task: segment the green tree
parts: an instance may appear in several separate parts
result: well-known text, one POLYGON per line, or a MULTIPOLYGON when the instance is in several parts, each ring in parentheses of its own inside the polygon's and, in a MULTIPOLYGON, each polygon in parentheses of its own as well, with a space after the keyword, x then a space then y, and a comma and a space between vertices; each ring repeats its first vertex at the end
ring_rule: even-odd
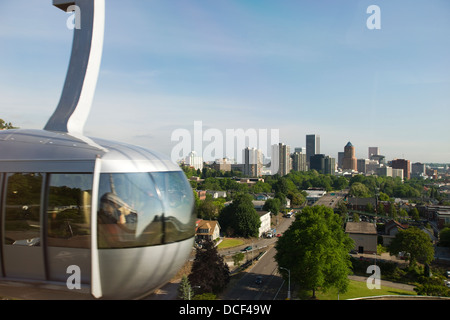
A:
POLYGON ((419 284, 414 288, 418 295, 432 296, 449 297, 450 295, 450 289, 443 285, 444 277, 421 277, 419 284))
POLYGON ((366 198, 371 196, 370 193, 369 189, 363 184, 359 182, 356 182, 352 184, 349 191, 349 194, 355 197, 362 198, 366 198))
POLYGON ((389 201, 389 197, 386 193, 382 192, 380 192, 378 196, 378 199, 381 201, 389 201))
POLYGON ((200 203, 198 207, 197 216, 200 218, 211 220, 215 219, 217 217, 219 210, 219 208, 211 197, 207 197, 204 201, 200 201, 200 203))
POLYGON ((291 274, 291 281, 298 284, 302 288, 312 291, 312 296, 315 297, 315 292, 318 290, 326 291, 330 287, 338 288, 339 292, 346 292, 349 283, 348 276, 351 266, 350 257, 348 253, 353 247, 353 242, 344 231, 341 224, 341 218, 330 208, 323 206, 305 207, 302 212, 278 240, 276 244, 276 251, 275 259, 280 267, 289 269, 291 274))
POLYGON ((281 203, 279 199, 277 198, 271 198, 266 200, 264 206, 263 205, 263 210, 268 211, 276 215, 280 211, 281 205, 281 203))
POLYGON ((219 215, 219 222, 220 224, 228 234, 232 234, 248 238, 251 237, 258 237, 259 233, 259 228, 261 224, 260 218, 253 205, 252 198, 249 194, 237 194, 231 204, 224 208, 219 215))
POLYGON ((385 207, 383 203, 384 202, 379 202, 377 206, 377 213, 380 215, 385 215, 385 207))
POLYGON ((2 119, 0 119, 0 128, 1 130, 8 129, 15 129, 17 128, 13 126, 11 122, 7 122, 2 119))
POLYGON ((306 198, 301 192, 297 192, 289 191, 287 195, 287 198, 289 198, 291 202, 291 207, 298 207, 303 204, 306 200, 306 198))
POLYGON ((194 292, 190 284, 187 276, 185 275, 184 274, 179 285, 178 290, 179 298, 183 300, 188 300, 193 298, 194 294, 194 292))
POLYGON ((229 281, 230 273, 228 266, 224 261, 222 256, 218 254, 217 249, 212 241, 207 240, 203 243, 202 248, 196 248, 196 255, 193 263, 191 272, 188 277, 190 283, 194 286, 199 286, 198 291, 202 293, 212 293, 217 294, 223 291, 229 281))
POLYGON ((241 262, 244 260, 245 256, 243 252, 238 252, 232 256, 233 261, 235 266, 240 266, 241 262))
POLYGON ((420 215, 418 209, 414 207, 410 210, 410 214, 411 218, 415 220, 416 222, 420 220, 420 215))
POLYGON ((397 217, 397 210, 394 203, 392 201, 389 205, 389 215, 392 219, 396 219, 397 217))
POLYGON ((446 227, 442 229, 439 234, 439 245, 442 246, 446 247, 450 247, 450 228, 448 227, 446 227))
POLYGON ((372 204, 373 203, 368 202, 366 205, 366 209, 365 207, 366 212, 372 213, 374 212, 374 208, 372 204))
POLYGON ((423 231, 416 227, 411 227, 407 229, 399 231, 389 245, 388 250, 391 255, 395 255, 401 252, 406 253, 409 258, 410 262, 410 266, 414 266, 418 262, 425 264, 430 263, 434 258, 434 249, 430 237, 423 231))

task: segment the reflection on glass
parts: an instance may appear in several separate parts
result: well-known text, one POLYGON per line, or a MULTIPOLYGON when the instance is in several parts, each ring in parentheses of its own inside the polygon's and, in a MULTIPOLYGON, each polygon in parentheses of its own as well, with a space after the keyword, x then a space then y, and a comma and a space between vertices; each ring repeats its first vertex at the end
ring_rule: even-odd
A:
POLYGON ((5 244, 10 245, 37 246, 41 246, 40 231, 40 205, 42 181, 42 175, 37 173, 12 173, 7 175, 6 189, 5 214, 4 228, 5 232, 5 244))
POLYGON ((99 238, 98 243, 100 248, 117 248, 153 245, 161 243, 162 235, 162 228, 161 219, 163 212, 162 205, 158 198, 156 189, 152 180, 148 173, 116 173, 114 174, 101 174, 99 190, 98 235, 99 238))
POLYGON ((117 248, 147 246, 188 239, 194 235, 195 221, 193 215, 193 198, 192 189, 181 172, 165 172, 156 174, 144 173, 127 173, 101 174, 99 191, 98 230, 98 240, 99 248, 117 248))
POLYGON ((152 173, 156 184, 160 190, 165 212, 165 228, 164 243, 174 242, 187 239, 195 235, 195 217, 193 214, 193 209, 194 201, 192 189, 183 172, 179 171, 177 172, 158 172, 152 173))
POLYGON ((48 242, 49 246, 59 247, 90 248, 90 208, 92 189, 92 174, 51 174, 49 177, 48 202, 47 212, 48 222, 48 242))

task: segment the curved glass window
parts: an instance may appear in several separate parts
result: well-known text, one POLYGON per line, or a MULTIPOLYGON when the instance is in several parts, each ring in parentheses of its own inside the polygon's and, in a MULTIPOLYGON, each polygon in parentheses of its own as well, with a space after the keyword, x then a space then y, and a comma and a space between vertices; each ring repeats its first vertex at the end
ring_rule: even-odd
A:
POLYGON ((193 199, 192 190, 185 177, 179 174, 184 172, 165 172, 161 173, 104 173, 100 175, 98 221, 98 248, 118 248, 148 246, 183 240, 194 236, 195 228, 195 220, 193 216, 193 199))
POLYGON ((195 235, 195 217, 193 214, 194 201, 192 188, 186 178, 184 172, 178 172, 159 172, 151 173, 160 191, 165 213, 165 227, 164 242, 167 243, 187 239, 195 235))

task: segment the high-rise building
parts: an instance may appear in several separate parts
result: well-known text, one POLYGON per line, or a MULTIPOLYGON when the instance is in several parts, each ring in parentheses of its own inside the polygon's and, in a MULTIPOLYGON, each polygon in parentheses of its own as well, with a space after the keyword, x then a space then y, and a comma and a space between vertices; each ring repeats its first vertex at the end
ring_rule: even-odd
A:
POLYGON ((426 165, 422 163, 418 162, 411 164, 411 176, 416 177, 423 177, 425 174, 426 176, 426 165))
POLYGON ((366 173, 366 168, 369 163, 370 160, 368 159, 357 159, 357 171, 360 173, 366 173))
POLYGON ((313 134, 310 134, 306 135, 306 160, 309 165, 311 156, 315 155, 316 154, 320 154, 320 136, 318 135, 313 134))
POLYGON ((344 148, 343 170, 352 170, 357 171, 357 160, 355 156, 355 149, 351 142, 348 142, 346 146, 344 148))
POLYGON ((387 176, 392 177, 392 167, 385 166, 381 166, 376 169, 376 174, 379 176, 387 176))
POLYGON ((191 151, 187 156, 185 159, 185 164, 197 170, 199 169, 202 170, 203 168, 203 159, 202 157, 197 155, 196 151, 191 151))
POLYGON ((403 169, 403 173, 404 179, 410 180, 410 162, 409 160, 401 159, 394 159, 393 161, 392 159, 391 165, 393 169, 403 169))
POLYGON ((315 170, 319 172, 320 173, 324 173, 325 163, 325 155, 323 154, 314 154, 316 155, 312 155, 310 159, 310 170, 315 170))
POLYGON ((297 171, 305 171, 307 170, 306 155, 306 154, 307 153, 295 151, 291 156, 292 160, 292 170, 297 171))
POLYGON ((280 143, 278 144, 272 145, 272 158, 271 160, 272 174, 278 174, 281 176, 287 175, 291 171, 291 167, 290 146, 280 143))
POLYGON ((392 176, 393 178, 400 177, 402 181, 404 178, 404 171, 405 170, 401 169, 392 168, 392 176))
POLYGON ((344 152, 338 152, 338 167, 342 169, 343 166, 344 152))
POLYGON ((336 162, 335 158, 329 157, 330 156, 325 156, 324 161, 324 168, 323 173, 325 174, 329 174, 334 175, 336 170, 336 162))
POLYGON ((243 173, 244 175, 253 177, 257 177, 262 175, 263 161, 262 151, 258 149, 254 148, 250 148, 248 147, 243 150, 243 161, 244 159, 243 173))
POLYGON ((372 156, 380 155, 379 154, 379 148, 377 147, 369 147, 368 150, 368 157, 370 160, 372 156))

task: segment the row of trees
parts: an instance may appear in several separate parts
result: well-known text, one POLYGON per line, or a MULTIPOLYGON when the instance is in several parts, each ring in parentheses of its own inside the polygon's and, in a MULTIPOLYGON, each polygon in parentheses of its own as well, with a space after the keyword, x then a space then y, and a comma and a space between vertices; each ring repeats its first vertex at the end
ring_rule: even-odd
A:
MULTIPOLYGON (((232 172, 222 172, 207 168, 204 168, 200 176, 205 178, 203 182, 191 182, 193 188, 201 190, 225 190, 233 192, 242 192, 255 194, 260 193, 281 192, 290 198, 295 199, 302 194, 302 190, 306 190, 309 188, 322 188, 328 191, 335 190, 350 189, 350 195, 361 198, 377 196, 382 201, 388 200, 395 197, 420 200, 433 198, 439 201, 445 201, 444 195, 440 193, 437 187, 433 185, 429 185, 429 181, 418 178, 413 178, 403 181, 398 177, 397 178, 378 176, 367 176, 359 174, 352 177, 337 176, 326 174, 321 174, 314 170, 304 172, 292 171, 288 174, 282 177, 278 175, 264 177, 264 182, 260 181, 249 187, 234 180, 233 177, 239 177, 238 171, 232 172)), ((196 170, 184 167, 183 169, 188 177, 198 174, 200 170, 196 170)), ((300 202, 304 199, 304 195, 297 200, 300 202)))

